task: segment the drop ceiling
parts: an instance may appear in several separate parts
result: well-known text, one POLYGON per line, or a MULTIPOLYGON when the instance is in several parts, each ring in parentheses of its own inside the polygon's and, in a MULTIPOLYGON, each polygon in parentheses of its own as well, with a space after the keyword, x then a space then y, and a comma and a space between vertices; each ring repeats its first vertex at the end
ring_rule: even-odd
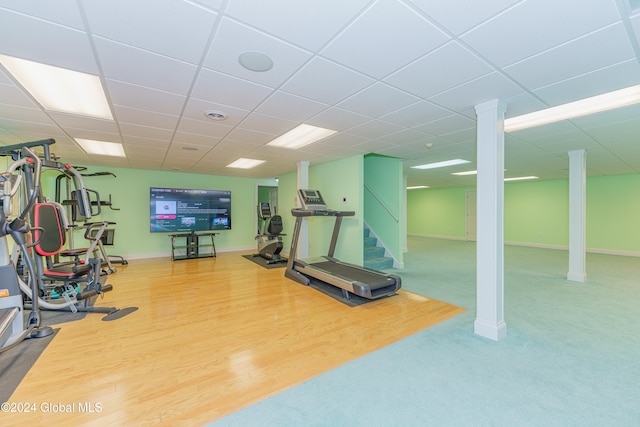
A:
MULTIPOLYGON (((375 153, 403 159, 409 185, 452 186, 474 184, 475 176, 455 176, 450 173, 476 168, 475 105, 497 98, 507 103, 506 118, 634 85, 640 84, 640 12, 634 12, 627 0, 496 0, 477 2, 462 0, 352 0, 296 1, 216 0, 0 1, 0 53, 100 76, 115 118, 114 122, 45 111, 0 66, 0 143, 8 145, 48 138, 57 140, 52 150, 65 162, 90 166, 166 170, 207 174, 269 178, 295 171, 298 160, 319 164, 359 154, 375 153), (297 151, 266 146, 267 142, 302 123, 338 130, 337 134, 297 151), (127 158, 87 155, 72 138, 96 139, 123 143, 127 158), (242 68, 237 58, 248 51, 264 54, 273 60, 273 68, 259 73, 242 68), (410 166, 456 158, 471 160, 469 165, 419 171, 410 166), (241 157, 266 161, 250 171, 224 167, 241 157), (215 122, 204 115, 211 110, 224 113, 227 119, 215 122)), ((547 180, 568 177, 568 150, 587 149, 588 176, 640 173, 640 106, 633 106, 505 135, 505 177, 535 175, 547 180)))

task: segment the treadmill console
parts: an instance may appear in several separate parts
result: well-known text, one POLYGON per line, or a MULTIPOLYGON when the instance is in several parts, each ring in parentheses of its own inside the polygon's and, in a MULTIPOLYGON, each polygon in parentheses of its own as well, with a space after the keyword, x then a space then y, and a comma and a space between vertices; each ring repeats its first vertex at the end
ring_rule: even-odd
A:
POLYGON ((298 193, 302 206, 302 210, 326 210, 328 209, 326 204, 318 190, 300 189, 299 188, 298 193))

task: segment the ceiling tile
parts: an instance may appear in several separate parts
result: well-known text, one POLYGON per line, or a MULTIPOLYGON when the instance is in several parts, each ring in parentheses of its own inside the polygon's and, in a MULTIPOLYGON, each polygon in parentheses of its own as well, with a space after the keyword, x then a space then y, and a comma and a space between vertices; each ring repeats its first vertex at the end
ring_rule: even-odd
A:
POLYGON ((626 61, 604 68, 589 73, 577 75, 577 76, 533 91, 533 93, 548 104, 548 106, 554 106, 578 100, 635 85, 640 84, 640 65, 636 59, 626 61))
POLYGON ((449 40, 446 35, 412 10, 400 2, 389 0, 381 0, 376 2, 352 23, 320 53, 324 56, 375 78, 379 79, 404 66, 449 40), (393 15, 393 19, 388 18, 393 15))
POLYGON ((329 105, 304 98, 281 91, 276 91, 257 108, 256 112, 285 119, 303 122, 309 118, 329 108, 329 105))
POLYGON ((462 40, 482 56, 498 66, 506 66, 559 45, 613 23, 620 18, 614 1, 588 0, 568 0, 560 2, 556 0, 521 1, 514 7, 480 25, 462 36, 462 40))
POLYGON ((179 2, 168 0, 137 0, 133 2, 126 0, 112 0, 106 1, 84 1, 83 5, 92 34, 173 58, 195 64, 200 63, 215 22, 217 14, 185 2, 179 2))
POLYGON ((234 21, 224 18, 221 23, 204 64, 205 67, 270 87, 278 87, 292 74, 311 58, 311 53, 308 52, 234 21), (268 56, 273 62, 273 69, 261 72, 250 71, 241 66, 238 59, 240 55, 248 52, 256 52, 268 56))
POLYGON ((119 43, 114 42, 95 36, 95 44, 105 76, 110 79, 182 95, 188 94, 197 68, 190 64, 146 51, 119 43))
POLYGON ((429 98, 429 100, 441 106, 455 111, 459 111, 473 107, 484 102, 496 99, 503 99, 511 97, 523 91, 522 89, 499 73, 492 73, 474 80, 429 98))
POLYGON ((521 61, 505 68, 506 73, 523 86, 532 90, 603 68, 634 58, 634 54, 623 25, 620 23, 595 32, 521 61), (606 49, 594 49, 594 46, 607 46, 606 49), (553 64, 552 68, 546 64, 553 64))
POLYGON ((269 2, 257 2, 253 0, 235 0, 229 3, 226 12, 241 21, 307 49, 316 51, 328 41, 342 28, 349 22, 368 4, 370 0, 351 0, 347 2, 340 0, 325 0, 321 2, 292 2, 288 0, 273 0, 269 2))
POLYGON ((284 91, 327 104, 335 104, 372 84, 375 81, 368 77, 321 58, 314 58, 298 73, 285 83, 281 88, 284 91))
POLYGON ((406 67, 386 78, 385 82, 397 87, 426 98, 490 73, 492 69, 488 64, 456 42, 450 42, 406 67))
POLYGON ((522 0, 485 0, 481 2, 470 2, 467 0, 451 0, 443 1, 421 0, 412 0, 412 2, 429 16, 454 34, 458 35, 505 10, 522 0))
POLYGON ((74 29, 51 23, 6 10, 0 9, 0 40, 4 40, 0 47, 0 53, 11 56, 92 74, 98 74, 98 69, 88 37, 84 32, 74 29), (10 39, 11 43, 3 42, 10 39))
POLYGON ((375 118, 394 110, 402 108, 417 102, 419 98, 400 91, 383 83, 376 83, 370 86, 358 93, 339 103, 338 107, 370 117, 375 118))
POLYGON ((252 110, 258 105, 271 93, 271 89, 265 86, 209 70, 203 69, 199 75, 194 88, 192 96, 201 100, 227 105, 241 109, 252 110))
POLYGON ((175 115, 179 115, 184 105, 186 97, 170 93, 133 84, 107 79, 106 81, 107 91, 112 103, 116 105, 142 110, 146 110, 162 114, 175 115))

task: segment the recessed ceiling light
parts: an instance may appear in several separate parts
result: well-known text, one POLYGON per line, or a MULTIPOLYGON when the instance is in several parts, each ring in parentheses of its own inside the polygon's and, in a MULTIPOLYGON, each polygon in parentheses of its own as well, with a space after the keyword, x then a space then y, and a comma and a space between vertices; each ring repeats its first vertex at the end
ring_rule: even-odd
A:
POLYGON ((217 111, 205 111, 204 114, 206 117, 212 120, 221 121, 226 119, 227 117, 224 113, 217 111))
POLYGON ((297 127, 284 134, 268 143, 266 145, 293 149, 297 149, 318 141, 336 133, 337 131, 314 126, 306 124, 302 124, 297 127))
POLYGON ((470 170, 472 171, 468 171, 452 173, 452 175, 464 176, 467 175, 475 175, 477 174, 477 170, 470 170))
POLYGON ((226 167, 235 168, 249 169, 259 165, 265 162, 264 160, 260 160, 243 158, 239 158, 239 159, 227 165, 226 167))
POLYGON ((97 76, 12 57, 0 54, 0 63, 11 73, 24 89, 28 91, 44 109, 54 111, 113 120, 110 108, 100 80, 97 76))
POLYGON ((76 140, 85 151, 89 154, 102 155, 107 156, 126 157, 123 147, 120 143, 82 139, 76 138, 76 140))
POLYGON ((273 60, 266 55, 258 52, 248 52, 241 54, 238 58, 239 63, 245 68, 251 71, 258 72, 264 72, 270 70, 273 66, 273 60))
POLYGON ((450 166, 469 163, 471 162, 466 160, 460 159, 455 159, 451 160, 433 163, 420 165, 416 166, 412 166, 411 168, 420 169, 430 169, 450 166))
POLYGON ((421 185, 419 186, 412 186, 405 188, 408 190, 418 189, 431 188, 428 186, 421 185))

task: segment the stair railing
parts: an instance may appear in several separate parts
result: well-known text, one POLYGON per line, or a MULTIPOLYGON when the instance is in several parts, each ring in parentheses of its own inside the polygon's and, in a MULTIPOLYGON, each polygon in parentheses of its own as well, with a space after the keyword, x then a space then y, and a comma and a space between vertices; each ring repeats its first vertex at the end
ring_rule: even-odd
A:
POLYGON ((378 202, 389 214, 395 221, 397 223, 399 222, 399 218, 379 196, 365 183, 364 186, 365 188, 378 202))

